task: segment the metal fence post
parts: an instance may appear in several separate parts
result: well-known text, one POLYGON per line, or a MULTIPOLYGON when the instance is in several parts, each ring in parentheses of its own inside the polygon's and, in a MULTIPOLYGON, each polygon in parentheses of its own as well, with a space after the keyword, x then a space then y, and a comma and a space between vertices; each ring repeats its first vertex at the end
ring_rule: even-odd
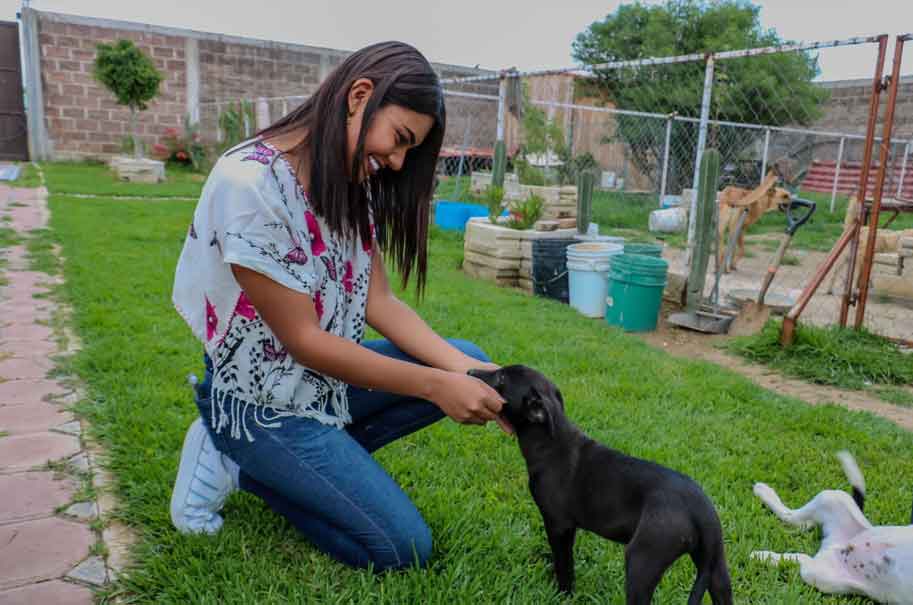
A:
POLYGON ((765 135, 763 151, 761 173, 760 178, 760 182, 763 182, 766 176, 767 168, 768 155, 769 151, 770 135, 771 131, 770 128, 765 128, 765 135))
POLYGON ((505 125, 506 113, 506 97, 508 81, 506 74, 502 72, 499 82, 496 140, 494 152, 494 158, 492 176, 492 185, 496 187, 503 187, 504 181, 504 175, 506 167, 505 125))
MULTIPOLYGON (((714 54, 707 54, 706 58, 705 75, 698 140, 695 155, 695 162, 693 188, 697 191, 700 175, 700 164, 706 141, 708 128, 711 96, 714 72, 714 54)), ((689 216, 688 239, 688 249, 686 267, 690 269, 695 240, 696 223, 695 218, 698 198, 696 194, 692 200, 689 216)))
POLYGON ((913 148, 913 141, 910 141, 905 145, 903 158, 901 164, 900 174, 896 196, 900 198, 903 194, 904 181, 906 174, 908 159, 911 152, 911 148, 913 148))
POLYGON ((663 162, 659 200, 659 205, 662 206, 662 201, 665 196, 667 183, 669 158, 670 152, 671 132, 673 119, 673 115, 670 115, 667 119, 666 123, 665 140, 663 156, 663 162))
POLYGON ((833 215, 835 211, 835 201, 839 183, 842 161, 845 145, 845 137, 841 137, 839 145, 833 185, 830 206, 830 211, 833 215))
POLYGON ((465 155, 468 150, 468 141, 471 129, 472 117, 470 114, 467 118, 467 125, 464 131, 464 134, 462 148, 459 159, 456 184, 454 197, 457 200, 461 199, 460 195, 463 173, 464 161, 465 155))

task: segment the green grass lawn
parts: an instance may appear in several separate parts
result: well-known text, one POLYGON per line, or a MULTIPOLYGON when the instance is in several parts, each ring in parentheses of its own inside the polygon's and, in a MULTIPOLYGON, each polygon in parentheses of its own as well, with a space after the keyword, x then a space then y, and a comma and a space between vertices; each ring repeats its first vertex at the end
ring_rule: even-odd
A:
MULTIPOLYGON (((615 603, 623 601, 623 548, 592 535, 580 534, 576 548, 578 581, 576 597, 567 601, 555 595, 546 540, 538 512, 527 490, 524 464, 516 443, 493 427, 461 427, 447 420, 378 451, 378 458, 416 502, 435 533, 435 550, 430 569, 377 576, 345 568, 317 552, 258 500, 246 494, 232 495, 224 511, 225 527, 215 538, 178 535, 169 522, 168 505, 184 433, 196 413, 186 375, 202 372, 201 349, 169 303, 175 266, 193 209, 192 204, 51 196, 51 229, 39 238, 60 240, 65 258, 63 297, 74 306, 73 322, 84 346, 71 365, 88 386, 79 408, 107 449, 122 507, 118 515, 138 533, 134 567, 112 588, 133 603, 385 603, 398 605, 416 603, 615 603)), ((759 479, 773 484, 789 505, 801 505, 823 488, 847 488, 833 452, 846 447, 854 451, 867 478, 870 496, 866 513, 874 523, 901 523, 909 519, 913 437, 886 421, 833 406, 812 407, 758 388, 746 379, 712 364, 673 358, 601 322, 583 318, 567 306, 468 279, 458 270, 463 252, 460 236, 435 233, 431 248, 428 294, 417 310, 442 334, 477 341, 498 363, 526 363, 546 373, 562 388, 570 417, 601 442, 689 473, 705 487, 721 514, 737 603, 864 603, 861 599, 824 597, 801 582, 795 567, 776 570, 748 559, 751 549, 815 553, 820 536, 785 527, 754 498, 750 488, 759 479)), ((656 603, 684 603, 695 576, 691 562, 683 558, 668 573, 657 592, 656 603)))
POLYGON ((98 163, 56 162, 42 164, 41 167, 45 174, 48 189, 54 193, 69 194, 87 194, 103 196, 176 197, 186 197, 199 198, 205 177, 182 168, 170 165, 166 166, 166 182, 157 184, 120 182, 106 164, 98 163))

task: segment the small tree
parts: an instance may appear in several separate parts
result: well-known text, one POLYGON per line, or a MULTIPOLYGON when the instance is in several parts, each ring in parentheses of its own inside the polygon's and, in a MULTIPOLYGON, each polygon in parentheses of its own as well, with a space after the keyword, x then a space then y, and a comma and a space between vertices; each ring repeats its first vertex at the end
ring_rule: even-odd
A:
POLYGON ((130 40, 120 40, 115 44, 99 44, 97 48, 98 52, 94 67, 94 77, 114 94, 119 104, 129 106, 131 113, 131 135, 133 139, 134 156, 138 159, 142 157, 142 148, 137 133, 137 122, 138 112, 147 108, 147 103, 157 95, 159 86, 163 78, 150 59, 130 40))

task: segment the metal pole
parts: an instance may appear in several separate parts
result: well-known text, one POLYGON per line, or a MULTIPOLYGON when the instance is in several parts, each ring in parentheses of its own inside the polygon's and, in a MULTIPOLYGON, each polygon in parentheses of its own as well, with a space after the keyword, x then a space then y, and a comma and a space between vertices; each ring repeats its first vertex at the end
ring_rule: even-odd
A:
POLYGON ((875 72, 872 83, 872 89, 863 158, 863 162, 857 194, 860 210, 853 225, 847 269, 846 282, 842 299, 839 320, 839 325, 845 328, 852 295, 852 280, 855 270, 856 257, 858 252, 859 234, 864 218, 869 173, 872 156, 882 83, 882 77, 886 52, 888 35, 884 34, 879 37, 879 48, 875 72))
POLYGON ((497 187, 504 187, 504 175, 506 168, 505 122, 506 116, 506 98, 508 82, 508 77, 506 72, 502 72, 499 85, 496 138, 492 175, 492 186, 497 187))
POLYGON ((858 331, 863 325, 873 261, 874 257, 879 217, 891 144, 891 137, 893 126, 903 52, 906 36, 897 36, 892 71, 884 120, 884 126, 879 159, 879 166, 875 184, 875 188, 864 257, 859 278, 859 298, 856 310, 855 327, 858 331))
POLYGON ((765 131, 765 136, 762 161, 762 166, 760 178, 760 182, 763 182, 765 178, 767 170, 767 164, 771 131, 768 127, 765 131))
MULTIPOLYGON (((576 66, 552 69, 515 72, 517 77, 532 77, 571 73, 591 77, 594 71, 604 71, 629 67, 664 65, 677 63, 696 62, 706 58, 705 55, 696 53, 667 57, 654 57, 634 60, 616 61, 585 66, 576 66)), ((719 52, 714 54, 717 60, 740 58, 770 54, 774 54, 867 44, 877 42, 879 37, 869 36, 827 41, 821 41, 789 45, 782 45, 751 49, 719 52)), ((485 75, 442 79, 441 84, 461 84, 496 80, 501 77, 493 72, 485 75)))
POLYGON ((468 139, 471 127, 471 113, 467 120, 467 125, 465 130, 463 139, 462 152, 460 155, 458 166, 458 171, 454 197, 457 201, 461 199, 459 196, 462 180, 464 161, 465 154, 468 148, 468 139))
POLYGON ((498 104, 497 115, 496 140, 498 142, 503 142, 504 140, 506 105, 506 98, 507 78, 502 76, 499 82, 498 104))
POLYGON ((903 159, 902 160, 900 173, 896 196, 901 197, 903 196, 904 178, 905 180, 908 158, 913 147, 913 142, 908 142, 905 146, 903 159))
MULTIPOLYGON (((695 163, 693 183, 693 189, 697 193, 700 175, 700 163, 706 142, 714 71, 714 54, 707 54, 706 58, 705 75, 698 141, 695 156, 695 163)), ((692 200, 689 216, 688 241, 688 250, 686 266, 686 271, 690 270, 695 238, 698 195, 695 195, 692 200)))
POLYGON ((832 190, 832 195, 830 205, 830 211, 832 215, 835 211, 835 203, 838 187, 844 150, 845 144, 845 138, 841 137, 839 145, 835 173, 832 190))
POLYGON ((668 116, 666 124, 665 141, 663 157, 663 163, 659 201, 661 205, 666 193, 669 157, 670 153, 671 130, 672 126, 673 116, 668 116))

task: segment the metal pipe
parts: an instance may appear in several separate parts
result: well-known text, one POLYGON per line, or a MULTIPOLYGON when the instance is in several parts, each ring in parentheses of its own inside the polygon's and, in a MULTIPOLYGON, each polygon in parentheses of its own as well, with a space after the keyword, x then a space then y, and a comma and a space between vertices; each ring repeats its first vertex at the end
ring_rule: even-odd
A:
POLYGON ((792 343, 797 320, 845 248, 853 234, 853 229, 847 229, 843 233, 824 261, 818 268, 810 283, 806 286, 796 302, 785 317, 781 333, 781 346, 788 346, 792 343))
MULTIPOLYGON (((551 69, 516 72, 518 77, 531 77, 572 73, 586 76, 595 71, 601 71, 631 67, 638 67, 702 61, 706 58, 706 54, 688 54, 668 57, 615 61, 587 66, 576 66, 551 69)), ((878 42, 878 37, 870 36, 868 37, 856 37, 845 39, 766 47, 713 53, 714 59, 723 60, 769 54, 868 44, 878 42)), ((441 84, 469 83, 499 80, 499 75, 493 73, 484 75, 461 78, 450 78, 441 80, 441 84)))
POLYGON ((859 279, 859 297, 856 310, 855 327, 858 331, 863 325, 869 287, 869 283, 874 259, 879 217, 891 144, 891 136, 893 127, 905 38, 898 36, 896 40, 892 71, 884 120, 883 133, 879 157, 879 166, 876 179, 874 196, 869 223, 868 236, 859 279))
POLYGON ((835 203, 839 180, 845 144, 845 137, 841 137, 837 156, 837 160, 831 198, 830 209, 831 214, 833 214, 835 210, 835 203))
POLYGON ((765 135, 763 151, 762 164, 760 179, 760 183, 764 181, 766 175, 768 155, 770 139, 770 130, 768 127, 765 131, 765 135))
POLYGON ((902 160, 899 180, 896 195, 896 197, 903 197, 903 189, 907 166, 908 158, 913 147, 913 143, 909 142, 904 146, 904 155, 902 160))
POLYGON ((666 124, 665 141, 663 157, 663 166, 662 170, 660 192, 659 201, 661 205, 666 192, 670 146, 672 121, 674 116, 669 116, 666 124))
POLYGON ((507 77, 501 77, 499 85, 497 118, 496 137, 496 141, 504 141, 505 118, 507 77))
POLYGON ((872 83, 872 89, 863 158, 863 162, 857 194, 857 198, 860 208, 852 228, 852 242, 848 261, 847 278, 842 298, 839 319, 839 325, 845 328, 852 294, 852 279, 855 269, 856 256, 858 252, 858 236, 865 214, 866 197, 869 173, 873 149, 874 139, 882 85, 882 77, 887 45, 888 35, 884 34, 879 37, 879 47, 875 72, 872 83))

